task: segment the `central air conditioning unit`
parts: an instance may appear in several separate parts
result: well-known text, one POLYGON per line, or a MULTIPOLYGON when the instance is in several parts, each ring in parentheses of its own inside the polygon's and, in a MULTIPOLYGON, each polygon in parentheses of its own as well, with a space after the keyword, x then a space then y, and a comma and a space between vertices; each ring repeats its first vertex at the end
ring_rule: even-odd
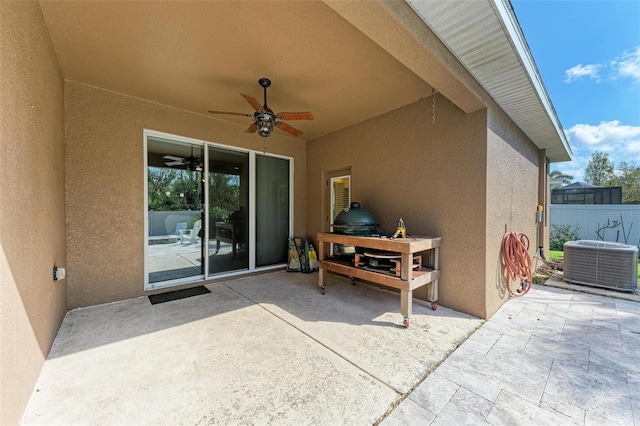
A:
POLYGON ((599 241, 582 240, 578 241, 569 241, 564 244, 564 280, 573 283, 631 292, 635 291, 637 284, 638 247, 618 243, 599 241))

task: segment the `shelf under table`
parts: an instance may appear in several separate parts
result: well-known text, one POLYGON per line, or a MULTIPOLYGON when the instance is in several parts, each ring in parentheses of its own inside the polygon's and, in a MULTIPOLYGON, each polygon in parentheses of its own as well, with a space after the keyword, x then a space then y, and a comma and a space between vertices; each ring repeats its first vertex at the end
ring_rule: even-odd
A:
POLYGON ((428 297, 434 311, 437 307, 438 282, 440 274, 438 267, 441 238, 437 237, 414 237, 393 239, 384 237, 357 236, 328 233, 318 233, 319 254, 319 285, 324 295, 325 287, 325 275, 328 271, 348 276, 353 279, 359 279, 401 290, 401 313, 405 317, 404 324, 408 328, 412 307, 412 290, 429 284, 428 297), (330 244, 341 244, 399 253, 401 257, 400 266, 400 277, 382 272, 368 270, 353 264, 351 262, 328 256, 330 244), (414 269, 413 254, 425 251, 432 251, 431 255, 427 257, 431 259, 429 266, 424 266, 414 269))

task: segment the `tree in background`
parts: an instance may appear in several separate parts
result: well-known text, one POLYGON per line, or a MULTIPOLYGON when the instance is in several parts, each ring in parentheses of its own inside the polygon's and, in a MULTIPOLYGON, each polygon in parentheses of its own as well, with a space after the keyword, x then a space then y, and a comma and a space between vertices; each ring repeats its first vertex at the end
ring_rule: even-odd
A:
POLYGON ((614 166, 609 157, 609 154, 597 151, 592 154, 585 172, 585 181, 590 184, 598 186, 611 186, 612 182, 615 178, 614 170, 614 166))
POLYGON ((622 187, 622 204, 640 204, 640 167, 634 164, 630 164, 624 161, 619 162, 618 169, 614 171, 614 166, 610 159, 608 154, 597 151, 592 154, 585 172, 585 182, 599 186, 618 186, 622 187))
POLYGON ((574 177, 570 175, 564 173, 559 170, 554 170, 549 175, 551 179, 558 181, 560 181, 559 183, 555 183, 551 185, 551 189, 555 189, 569 184, 573 181, 574 177))
POLYGON ((170 197, 171 193, 170 191, 178 173, 176 170, 165 168, 148 167, 148 205, 150 211, 171 210, 174 205, 174 200, 170 197))
POLYGON ((200 210, 203 202, 201 186, 201 175, 199 172, 166 168, 149 167, 148 172, 148 205, 149 211, 193 210, 200 210))
POLYGON ((619 164, 616 175, 611 184, 614 186, 622 186, 622 200, 623 204, 640 204, 640 167, 628 163, 622 160, 619 164))

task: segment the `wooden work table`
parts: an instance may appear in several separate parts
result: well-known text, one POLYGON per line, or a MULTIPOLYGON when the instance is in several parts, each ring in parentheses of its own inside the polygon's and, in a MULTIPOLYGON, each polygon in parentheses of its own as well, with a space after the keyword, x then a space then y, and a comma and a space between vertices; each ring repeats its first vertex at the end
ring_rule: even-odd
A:
POLYGON ((441 242, 441 238, 419 237, 397 238, 358 236, 329 233, 318 233, 319 285, 323 294, 326 288, 326 272, 332 272, 348 276, 353 280, 359 279, 394 288, 399 289, 401 294, 401 312, 404 317, 404 326, 409 327, 409 318, 412 313, 412 294, 413 290, 428 284, 428 299, 432 305, 432 309, 437 309, 439 270, 439 249, 441 242), (400 254, 400 267, 399 276, 367 270, 358 266, 357 261, 345 261, 340 258, 331 256, 330 247, 331 243, 398 253, 400 254), (427 252, 420 256, 420 265, 415 265, 416 253, 427 252))

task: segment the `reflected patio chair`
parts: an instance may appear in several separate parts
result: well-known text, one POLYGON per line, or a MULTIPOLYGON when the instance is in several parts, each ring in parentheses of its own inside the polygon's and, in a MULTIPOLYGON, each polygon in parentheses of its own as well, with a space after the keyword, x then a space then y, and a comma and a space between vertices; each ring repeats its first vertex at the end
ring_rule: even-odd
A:
POLYGON ((187 228, 187 222, 178 222, 176 225, 176 227, 174 233, 175 236, 181 236, 186 232, 187 228))
POLYGON ((192 242, 197 242, 199 238, 198 234, 200 233, 201 227, 201 220, 199 220, 194 223, 194 227, 191 229, 182 232, 181 239, 181 244, 184 244, 185 241, 192 242))

